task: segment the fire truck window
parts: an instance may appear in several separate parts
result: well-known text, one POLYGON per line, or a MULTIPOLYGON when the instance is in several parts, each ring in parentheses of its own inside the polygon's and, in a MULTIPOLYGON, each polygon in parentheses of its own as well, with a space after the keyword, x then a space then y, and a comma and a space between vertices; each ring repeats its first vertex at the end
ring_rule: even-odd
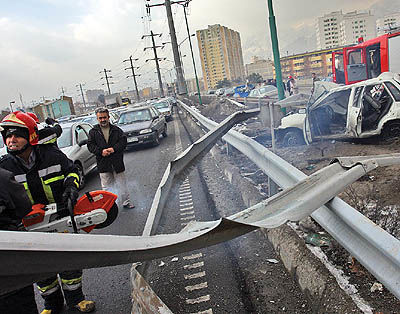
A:
POLYGON ((349 60, 349 64, 361 64, 362 62, 362 57, 361 59, 362 53, 361 55, 361 50, 356 50, 349 52, 348 58, 349 60))
POLYGON ((381 59, 380 52, 380 44, 378 44, 371 46, 367 47, 366 51, 367 55, 367 62, 368 78, 373 78, 378 77, 381 73, 381 66, 380 57, 381 59))

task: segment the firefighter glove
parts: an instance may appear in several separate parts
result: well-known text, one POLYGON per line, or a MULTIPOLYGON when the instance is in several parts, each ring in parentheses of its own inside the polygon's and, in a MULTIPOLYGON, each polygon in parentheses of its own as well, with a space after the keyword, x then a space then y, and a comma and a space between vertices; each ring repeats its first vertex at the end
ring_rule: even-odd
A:
POLYGON ((63 196, 63 204, 64 202, 65 206, 68 206, 68 200, 70 200, 73 208, 77 202, 79 196, 77 187, 71 186, 67 186, 64 191, 63 196))

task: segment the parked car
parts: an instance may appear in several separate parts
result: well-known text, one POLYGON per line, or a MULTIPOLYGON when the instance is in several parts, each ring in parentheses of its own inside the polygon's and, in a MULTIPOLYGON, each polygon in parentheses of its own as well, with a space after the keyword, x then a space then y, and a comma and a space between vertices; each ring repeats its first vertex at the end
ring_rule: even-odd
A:
POLYGON ((267 85, 251 90, 248 96, 248 97, 263 98, 274 98, 278 96, 278 91, 276 87, 272 85, 267 85))
POLYGON ((65 123, 61 124, 63 131, 61 135, 57 141, 58 146, 61 150, 68 158, 72 160, 77 167, 81 178, 80 190, 85 186, 85 176, 97 167, 96 159, 94 155, 89 151, 87 147, 88 137, 89 132, 92 128, 92 125, 84 122, 76 122, 74 123, 65 123))
POLYGON ((280 125, 276 130, 277 139, 288 145, 293 144, 310 143, 317 140, 330 139, 346 139, 366 138, 376 136, 380 136, 387 139, 400 136, 400 74, 385 72, 376 78, 349 85, 338 87, 322 93, 316 91, 311 98, 305 112, 292 115, 283 118, 280 125))
POLYGON ((227 88, 226 90, 225 88, 224 95, 224 96, 229 97, 230 97, 234 96, 235 92, 234 88, 227 88))
POLYGON ((163 115, 165 116, 166 121, 171 121, 172 119, 172 102, 166 99, 163 99, 154 103, 153 102, 154 107, 163 115))
POLYGON ((137 107, 133 107, 121 113, 119 120, 117 124, 123 131, 126 134, 128 142, 128 146, 132 146, 141 144, 150 143, 155 145, 159 145, 159 140, 161 133, 165 138, 167 135, 167 123, 164 116, 152 105, 146 105, 148 106, 137 107))
POLYGON ((225 88, 219 88, 221 89, 217 89, 215 92, 216 95, 219 96, 220 96, 224 95, 225 88))

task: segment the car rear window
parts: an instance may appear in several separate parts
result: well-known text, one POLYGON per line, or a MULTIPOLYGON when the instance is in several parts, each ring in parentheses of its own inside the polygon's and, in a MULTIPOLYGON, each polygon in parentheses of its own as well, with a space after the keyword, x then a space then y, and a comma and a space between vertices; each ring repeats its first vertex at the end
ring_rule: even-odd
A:
POLYGON ((386 84, 388 88, 392 94, 396 101, 400 101, 400 92, 396 86, 392 83, 390 82, 386 82, 386 84))
POLYGON ((128 124, 136 122, 147 121, 151 120, 151 116, 149 111, 148 109, 144 109, 142 110, 131 111, 123 113, 122 113, 118 122, 120 124, 128 124))
POLYGON ((158 102, 160 103, 156 103, 153 105, 157 108, 168 108, 168 103, 166 102, 158 102))

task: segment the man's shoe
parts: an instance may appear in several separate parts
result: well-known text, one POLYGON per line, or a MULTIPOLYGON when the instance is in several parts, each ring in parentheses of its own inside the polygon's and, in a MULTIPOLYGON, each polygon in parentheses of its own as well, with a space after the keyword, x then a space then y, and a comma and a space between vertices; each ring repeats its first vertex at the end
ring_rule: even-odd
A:
POLYGON ((45 309, 40 313, 43 314, 52 314, 52 310, 45 309))
POLYGON ((79 310, 81 312, 86 313, 91 312, 95 310, 95 302, 93 301, 88 300, 84 300, 75 305, 75 308, 79 310))
POLYGON ((124 208, 128 208, 131 209, 135 208, 135 205, 133 203, 132 204, 130 200, 125 200, 127 201, 124 201, 122 205, 123 205, 124 208))

